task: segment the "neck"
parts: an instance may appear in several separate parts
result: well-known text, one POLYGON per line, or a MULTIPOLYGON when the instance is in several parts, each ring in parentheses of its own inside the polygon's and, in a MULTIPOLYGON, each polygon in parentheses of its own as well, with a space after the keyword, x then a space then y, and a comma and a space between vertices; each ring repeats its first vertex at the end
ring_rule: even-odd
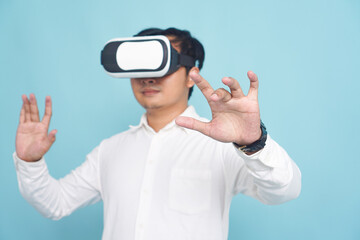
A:
POLYGON ((186 110, 187 106, 188 105, 184 105, 184 106, 175 109, 173 108, 168 108, 162 109, 164 108, 154 109, 147 109, 146 115, 147 117, 147 121, 149 126, 154 129, 155 133, 159 131, 168 124, 172 121, 178 116, 186 110))

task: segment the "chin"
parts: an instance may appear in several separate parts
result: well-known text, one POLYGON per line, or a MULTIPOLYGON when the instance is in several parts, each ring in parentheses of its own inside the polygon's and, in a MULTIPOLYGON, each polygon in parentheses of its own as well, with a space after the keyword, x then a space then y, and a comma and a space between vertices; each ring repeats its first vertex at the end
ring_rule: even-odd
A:
POLYGON ((149 110, 154 109, 158 109, 162 107, 162 106, 161 104, 153 103, 146 103, 142 104, 143 107, 148 110, 149 108, 149 110))

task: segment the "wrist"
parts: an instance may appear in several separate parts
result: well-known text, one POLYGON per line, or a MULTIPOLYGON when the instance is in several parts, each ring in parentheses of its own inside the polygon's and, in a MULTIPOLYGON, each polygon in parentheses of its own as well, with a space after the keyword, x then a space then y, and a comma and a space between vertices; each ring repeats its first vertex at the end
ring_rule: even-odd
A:
POLYGON ((41 160, 42 159, 42 155, 40 158, 36 157, 22 156, 20 153, 19 155, 16 151, 16 155, 18 159, 26 162, 37 162, 41 160))
POLYGON ((260 127, 261 133, 260 138, 256 141, 250 144, 242 145, 233 142, 233 145, 239 150, 243 152, 248 155, 254 154, 255 153, 259 151, 265 147, 265 143, 267 138, 267 133, 266 128, 262 121, 261 122, 260 127))
POLYGON ((261 139, 262 133, 262 131, 260 127, 257 132, 258 133, 253 134, 254 137, 252 138, 255 140, 251 140, 247 142, 247 143, 243 141, 241 142, 232 142, 235 144, 241 146, 246 146, 244 145, 248 146, 252 144, 261 139))

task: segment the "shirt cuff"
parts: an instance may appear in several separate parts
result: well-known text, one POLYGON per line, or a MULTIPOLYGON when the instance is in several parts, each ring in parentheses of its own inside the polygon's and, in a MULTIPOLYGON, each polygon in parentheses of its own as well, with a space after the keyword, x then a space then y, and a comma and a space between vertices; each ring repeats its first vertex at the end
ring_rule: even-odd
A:
POLYGON ((259 151, 253 154, 249 155, 246 154, 240 150, 235 147, 239 156, 243 159, 248 166, 255 170, 262 170, 265 168, 274 168, 283 166, 284 162, 277 156, 279 150, 278 149, 279 145, 271 138, 269 134, 268 135, 265 143, 265 147, 259 151))
POLYGON ((21 173, 21 175, 25 175, 29 177, 35 177, 40 174, 43 173, 44 170, 47 171, 47 165, 46 165, 44 157, 42 157, 39 161, 33 162, 28 162, 21 159, 17 156, 16 152, 14 152, 13 155, 14 162, 16 170, 19 173, 21 173))

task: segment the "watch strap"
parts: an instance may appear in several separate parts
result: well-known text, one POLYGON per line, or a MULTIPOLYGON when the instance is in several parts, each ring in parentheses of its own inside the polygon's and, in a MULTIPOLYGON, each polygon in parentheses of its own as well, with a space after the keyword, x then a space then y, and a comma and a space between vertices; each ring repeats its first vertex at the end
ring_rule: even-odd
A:
POLYGON ((255 152, 260 150, 264 148, 267 137, 267 133, 266 128, 262 121, 261 122, 260 126, 262 133, 260 139, 256 141, 249 145, 243 145, 241 146, 233 142, 234 146, 239 150, 245 153, 255 152))

